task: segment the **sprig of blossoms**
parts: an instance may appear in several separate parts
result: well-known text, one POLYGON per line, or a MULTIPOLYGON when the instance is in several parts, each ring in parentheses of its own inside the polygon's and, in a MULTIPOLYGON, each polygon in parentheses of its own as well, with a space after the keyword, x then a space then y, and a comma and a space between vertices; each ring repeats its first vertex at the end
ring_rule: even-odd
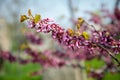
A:
MULTIPOLYGON (((96 54, 96 49, 98 54, 99 51, 99 54, 105 54, 107 53, 120 64, 120 63, 115 57, 113 53, 119 53, 120 51, 120 40, 115 40, 110 33, 111 32, 106 31, 102 31, 92 30, 92 32, 93 33, 89 34, 85 31, 82 31, 80 30, 83 24, 85 24, 89 27, 94 27, 90 25, 87 22, 81 18, 78 18, 77 25, 75 26, 77 26, 76 30, 70 29, 66 30, 59 25, 57 24, 52 20, 48 18, 44 19, 39 18, 39 20, 37 17, 37 22, 35 17, 33 17, 31 18, 32 13, 31 15, 30 9, 28 12, 28 17, 25 19, 30 19, 27 22, 28 29, 29 28, 35 29, 37 32, 50 33, 51 33, 52 38, 58 41, 59 43, 64 45, 68 47, 73 49, 74 51, 77 47, 77 49, 83 48, 88 51, 91 55, 94 54, 96 54)), ((22 17, 25 15, 22 15, 21 18, 21 20, 25 18, 22 17)))

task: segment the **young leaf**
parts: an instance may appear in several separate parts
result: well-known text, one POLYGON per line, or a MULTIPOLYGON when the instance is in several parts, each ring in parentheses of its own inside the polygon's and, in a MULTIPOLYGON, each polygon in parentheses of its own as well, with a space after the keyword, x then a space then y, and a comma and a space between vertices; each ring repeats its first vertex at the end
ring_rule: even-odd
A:
POLYGON ((68 29, 68 34, 69 32, 70 36, 73 36, 74 34, 74 30, 72 29, 68 29))
POLYGON ((34 18, 31 12, 31 9, 29 9, 28 12, 29 19, 33 20, 34 18))
POLYGON ((82 35, 86 40, 89 39, 89 34, 88 33, 84 31, 82 34, 82 35))
POLYGON ((84 21, 82 18, 78 18, 78 21, 76 27, 77 25, 77 29, 80 29, 81 25, 85 22, 84 21))
POLYGON ((20 20, 20 22, 23 22, 29 18, 25 15, 21 15, 20 20))
POLYGON ((30 8, 28 11, 28 16, 31 16, 32 15, 31 10, 30 8))
POLYGON ((41 18, 41 16, 37 14, 36 14, 34 18, 34 22, 37 23, 41 18))
POLYGON ((78 18, 78 22, 81 26, 83 24, 84 20, 83 18, 78 18))

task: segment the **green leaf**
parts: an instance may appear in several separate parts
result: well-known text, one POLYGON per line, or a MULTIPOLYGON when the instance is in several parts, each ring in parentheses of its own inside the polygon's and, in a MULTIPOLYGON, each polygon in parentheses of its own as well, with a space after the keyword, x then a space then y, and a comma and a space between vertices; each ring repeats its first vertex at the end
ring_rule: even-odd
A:
POLYGON ((37 14, 36 14, 34 18, 34 22, 37 23, 41 18, 41 16, 37 14))
POLYGON ((89 34, 88 33, 84 31, 82 34, 82 35, 86 40, 89 39, 89 34))

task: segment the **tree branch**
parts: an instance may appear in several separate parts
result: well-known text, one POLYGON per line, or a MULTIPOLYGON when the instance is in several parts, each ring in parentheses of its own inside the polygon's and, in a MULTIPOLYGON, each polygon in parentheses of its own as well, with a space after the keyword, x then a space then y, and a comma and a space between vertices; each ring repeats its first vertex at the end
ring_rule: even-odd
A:
POLYGON ((95 44, 99 47, 103 49, 115 60, 118 64, 117 66, 120 66, 120 61, 111 53, 113 52, 111 52, 103 46, 101 44, 93 43, 95 44))
POLYGON ((72 21, 75 17, 74 10, 73 9, 73 5, 72 0, 68 0, 68 5, 70 13, 70 19, 72 23, 72 27, 74 30, 74 26, 75 26, 73 22, 72 21))
POLYGON ((120 0, 116 0, 115 7, 118 7, 119 5, 120 0))

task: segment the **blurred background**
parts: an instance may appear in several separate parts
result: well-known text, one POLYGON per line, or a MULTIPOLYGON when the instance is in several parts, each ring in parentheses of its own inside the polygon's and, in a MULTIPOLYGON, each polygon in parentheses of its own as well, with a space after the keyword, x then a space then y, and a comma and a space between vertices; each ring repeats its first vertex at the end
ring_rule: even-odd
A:
MULTIPOLYGON (((22 53, 20 49, 21 44, 26 43, 27 41, 24 35, 25 35, 25 32, 30 31, 26 29, 26 27, 25 23, 20 23, 20 15, 25 14, 27 14, 28 9, 32 9, 31 10, 34 16, 36 13, 41 15, 43 19, 44 18, 50 18, 54 19, 55 22, 59 24, 66 29, 74 26, 73 21, 74 20, 75 20, 79 17, 83 17, 85 20, 89 22, 90 17, 89 13, 88 15, 87 12, 88 11, 98 13, 101 8, 101 5, 105 4, 106 9, 108 9, 111 13, 114 12, 115 4, 117 0, 0 0, 0 50, 9 51, 18 56, 18 55, 21 56, 20 52, 21 53, 22 53)), ((30 63, 25 65, 22 65, 16 62, 12 63, 10 63, 1 59, 0 60, 0 80, 41 80, 42 78, 42 76, 41 75, 37 76, 30 76, 30 73, 39 70, 41 67, 42 66, 38 64, 34 64, 30 63)), ((113 75, 108 73, 105 78, 104 80, 120 80, 120 74, 117 74, 113 76, 111 76, 113 75)), ((46 41, 44 46, 42 50, 49 49, 51 49, 51 46, 49 46, 50 41, 46 41)), ((99 66, 100 64, 98 64, 96 60, 91 63, 95 64, 97 64, 93 66, 99 66)), ((43 34, 39 34, 44 38, 43 34)), ((36 45, 31 47, 35 47, 36 49, 36 45)), ((92 25, 93 23, 90 22, 92 25)), ((50 36, 48 35, 47 35, 48 37, 50 36)), ((101 63, 102 66, 102 61, 101 63)), ((92 78, 91 80, 93 80, 92 78)), ((89 62, 88 63, 89 65, 89 62)))

